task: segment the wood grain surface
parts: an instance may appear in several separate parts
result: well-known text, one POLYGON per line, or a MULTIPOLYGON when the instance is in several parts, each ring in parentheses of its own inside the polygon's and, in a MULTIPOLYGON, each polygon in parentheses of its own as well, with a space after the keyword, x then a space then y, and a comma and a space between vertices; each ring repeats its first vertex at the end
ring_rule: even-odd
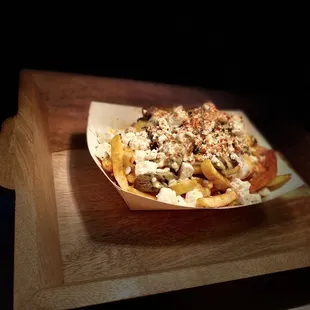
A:
MULTIPOLYGON (((93 161, 87 150, 85 132, 89 105, 92 100, 144 106, 151 104, 173 104, 196 105, 209 99, 213 100, 222 108, 238 108, 244 110, 273 145, 286 156, 306 182, 310 182, 309 159, 310 134, 297 125, 291 124, 290 134, 297 134, 292 152, 281 137, 278 141, 275 134, 289 134, 282 120, 274 121, 275 130, 264 133, 270 127, 254 121, 263 115, 264 111, 251 112, 255 100, 248 97, 236 97, 224 92, 207 92, 203 90, 122 80, 108 79, 47 72, 36 72, 24 71, 21 76, 18 116, 14 120, 13 133, 14 139, 14 187, 16 191, 16 217, 14 305, 16 309, 64 309, 220 282, 302 267, 310 266, 310 192, 307 186, 270 202, 252 207, 222 211, 193 212, 189 211, 130 211, 114 188, 104 177, 93 161), (298 145, 303 140, 303 146, 298 145)), ((0 136, 0 150, 8 144, 5 129, 0 136)), ((0 174, 2 182, 10 178, 0 174)))
POLYGON ((6 188, 10 189, 14 189, 14 166, 13 168, 14 160, 14 139, 15 141, 14 132, 14 118, 9 118, 2 124, 2 128, 0 134, 0 185, 6 188))
POLYGON ((23 304, 39 290, 47 286, 58 285, 63 281, 62 263, 61 259, 55 199, 55 193, 51 157, 48 142, 48 117, 36 86, 30 74, 22 74, 20 81, 18 114, 15 118, 14 137, 15 135, 14 150, 15 157, 14 166, 14 185, 16 193, 15 230, 14 275, 14 304, 16 308, 23 308, 23 304))
POLYGON ((304 246, 310 256, 310 209, 303 207, 301 203, 304 199, 301 194, 310 192, 308 188, 300 192, 295 199, 281 200, 260 206, 225 211, 211 210, 200 214, 190 211, 158 211, 134 212, 130 211, 121 197, 93 162, 86 150, 70 150, 53 154, 54 175, 56 187, 56 199, 58 210, 62 253, 66 283, 72 283, 89 279, 97 280, 105 278, 134 275, 179 268, 221 263, 229 261, 244 260, 273 253, 289 251, 304 246), (64 167, 60 171, 57 167, 64 167))

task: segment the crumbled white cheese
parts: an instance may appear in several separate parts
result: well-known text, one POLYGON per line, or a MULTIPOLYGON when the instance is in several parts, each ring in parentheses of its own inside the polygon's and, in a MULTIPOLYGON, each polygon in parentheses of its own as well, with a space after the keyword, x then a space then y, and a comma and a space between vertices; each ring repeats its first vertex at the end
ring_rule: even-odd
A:
POLYGON ((179 172, 179 179, 181 180, 192 177, 194 170, 193 166, 189 163, 185 162, 184 161, 181 165, 179 172))
POLYGON ((174 161, 171 165, 171 168, 175 170, 176 171, 178 171, 179 167, 179 165, 175 162, 174 161))
POLYGON ((240 117, 236 116, 235 117, 234 115, 233 120, 232 127, 233 125, 232 133, 236 134, 234 135, 239 135, 243 133, 244 129, 242 121, 240 117))
POLYGON ((152 150, 147 150, 146 152, 145 159, 148 160, 155 160, 157 157, 157 153, 158 151, 154 149, 152 150))
POLYGON ((230 153, 230 158, 238 162, 239 163, 240 162, 240 158, 236 155, 238 154, 233 153, 231 155, 230 153))
POLYGON ((134 139, 135 139, 136 136, 134 132, 126 132, 128 133, 124 133, 121 135, 122 141, 123 144, 128 145, 131 140, 134 139))
POLYGON ((167 139, 168 139, 166 135, 162 134, 164 135, 160 135, 158 138, 159 145, 160 144, 164 143, 167 139))
POLYGON ((137 162, 135 168, 135 172, 136 176, 145 174, 150 173, 155 173, 157 168, 157 164, 153 162, 149 161, 139 161, 141 162, 137 162))
POLYGON ((130 140, 129 144, 128 144, 131 149, 136 150, 140 149, 141 150, 147 150, 149 148, 150 140, 146 139, 142 137, 142 139, 138 139, 138 136, 136 139, 130 140))
POLYGON ((214 155, 213 156, 212 154, 211 159, 212 164, 213 164, 219 168, 224 164, 214 155))
POLYGON ((132 126, 131 126, 127 128, 126 131, 127 132, 136 132, 136 128, 132 126))
POLYGON ((131 167, 129 166, 128 165, 125 169, 125 173, 126 175, 130 174, 131 170, 131 167))
POLYGON ((209 134, 208 136, 207 134, 206 141, 210 144, 215 144, 217 140, 216 141, 215 137, 212 136, 214 135, 209 134))
POLYGON ((192 164, 195 162, 195 157, 193 153, 189 154, 191 155, 184 155, 183 160, 184 162, 188 162, 192 164))
POLYGON ((177 199, 176 192, 168 188, 162 187, 156 197, 158 201, 171 204, 177 204, 177 199))
POLYGON ((180 106, 173 109, 173 113, 168 117, 168 122, 171 127, 179 127, 184 121, 188 119, 188 115, 187 113, 182 106, 180 106))
POLYGON ((122 140, 122 144, 123 142, 124 146, 128 146, 133 150, 148 150, 151 142, 147 137, 147 133, 145 132, 136 132, 138 133, 132 132, 126 132, 121 135, 122 140))
POLYGON ((98 132, 97 135, 97 139, 98 143, 103 144, 101 143, 107 142, 109 143, 112 139, 114 136, 114 134, 109 131, 107 132, 103 132, 105 133, 98 132))
POLYGON ((136 163, 141 162, 145 160, 146 152, 147 151, 140 150, 136 150, 134 155, 135 161, 136 163))
POLYGON ((266 197, 270 195, 271 193, 271 191, 266 187, 262 189, 258 192, 261 196, 266 197))
POLYGON ((158 124, 161 129, 165 130, 169 130, 170 128, 168 123, 166 119, 164 118, 159 118, 158 120, 158 124))
POLYGON ((167 156, 164 154, 166 153, 160 152, 156 154, 158 155, 156 157, 157 161, 157 165, 159 168, 164 167, 167 156))
POLYGON ((233 146, 231 145, 229 145, 228 148, 228 152, 233 153, 235 150, 233 146))
POLYGON ((177 205, 182 206, 187 206, 187 205, 183 197, 182 196, 178 196, 176 197, 177 199, 177 205))
POLYGON ((139 132, 138 133, 137 131, 136 136, 140 136, 144 138, 147 138, 148 137, 148 133, 144 130, 139 132))
POLYGON ((187 192, 185 197, 185 201, 187 206, 196 207, 196 202, 198 198, 203 198, 203 195, 199 190, 195 189, 194 190, 187 192))
POLYGON ((233 176, 242 180, 243 179, 247 177, 252 170, 252 168, 251 163, 242 156, 238 156, 234 153, 229 156, 232 158, 232 159, 237 161, 240 167, 239 171, 236 172, 233 176))
POLYGON ((177 180, 175 179, 171 179, 168 184, 168 186, 172 186, 177 184, 177 180))
POLYGON ((186 140, 186 134, 184 133, 182 133, 177 136, 177 140, 182 143, 184 143, 186 140))
POLYGON ((207 102, 203 104, 202 107, 205 111, 209 111, 211 107, 210 108, 209 102, 207 102))
POLYGON ((231 187, 236 190, 236 191, 238 194, 240 203, 243 204, 249 204, 261 202, 261 198, 260 194, 256 193, 255 194, 251 194, 249 191, 251 184, 247 181, 243 181, 238 178, 234 178, 231 183, 231 187))
POLYGON ((95 151, 95 156, 103 160, 104 158, 111 157, 111 145, 109 143, 105 142, 101 143, 103 144, 98 144, 95 151))

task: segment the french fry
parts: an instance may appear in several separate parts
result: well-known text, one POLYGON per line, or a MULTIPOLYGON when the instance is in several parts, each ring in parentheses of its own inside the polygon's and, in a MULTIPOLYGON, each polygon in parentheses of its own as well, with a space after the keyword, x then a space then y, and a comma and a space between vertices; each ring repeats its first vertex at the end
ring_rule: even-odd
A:
POLYGON ((120 135, 115 135, 111 141, 111 152, 112 164, 114 176, 118 184, 122 189, 126 190, 128 187, 128 183, 127 178, 124 171, 123 158, 124 153, 120 135))
POLYGON ((235 201, 238 197, 237 193, 235 191, 231 190, 232 191, 227 191, 223 194, 212 196, 205 198, 198 198, 196 202, 197 205, 201 207, 218 208, 226 206, 230 204, 235 201))
POLYGON ((277 161, 276 154, 274 150, 269 150, 264 153, 265 157, 265 161, 264 161, 263 165, 265 169, 266 170, 261 173, 254 173, 252 177, 250 178, 249 182, 251 183, 250 192, 251 193, 257 192, 259 190, 264 187, 269 183, 276 177, 277 173, 277 161))
POLYGON ((201 163, 194 163, 193 166, 194 170, 193 174, 196 175, 202 174, 201 163))
POLYGON ((210 190, 211 189, 214 187, 213 182, 209 181, 208 182, 207 186, 210 190))
POLYGON ((204 187, 206 187, 210 189, 213 187, 213 183, 210 181, 203 178, 198 177, 194 177, 194 179, 196 179, 198 183, 204 187))
POLYGON ((211 196, 221 194, 221 192, 215 187, 214 187, 210 189, 211 191, 211 196))
POLYGON ((151 195, 140 191, 131 186, 129 186, 128 189, 128 191, 134 194, 147 198, 154 200, 156 200, 156 198, 155 197, 151 195))
POLYGON ((229 168, 222 171, 223 175, 227 177, 229 177, 235 174, 240 171, 240 165, 239 165, 235 167, 230 169, 229 168))
POLYGON ((134 166, 134 151, 129 148, 126 148, 124 151, 123 158, 123 162, 124 168, 129 167, 133 170, 134 166))
POLYGON ((209 159, 205 160, 204 160, 201 165, 202 171, 205 177, 212 182, 217 189, 220 190, 224 191, 225 190, 230 186, 230 181, 225 177, 218 172, 213 165, 209 159))
POLYGON ((197 183, 196 187, 195 188, 199 190, 203 195, 203 197, 208 197, 211 195, 211 191, 210 188, 202 186, 200 183, 197 183))
POLYGON ((140 132, 144 126, 145 126, 147 122, 144 120, 138 120, 138 122, 137 122, 135 127, 137 132, 140 132))
POLYGON ((254 137, 251 135, 247 135, 246 137, 246 141, 249 147, 251 147, 255 145, 256 141, 255 137, 254 137))
POLYGON ((134 173, 132 171, 131 173, 127 175, 127 181, 131 184, 133 184, 135 181, 136 177, 134 173))
POLYGON ((290 180, 292 175, 290 174, 286 174, 284 175, 280 175, 276 176, 273 180, 266 185, 268 188, 268 189, 272 191, 277 189, 281 187, 290 180))
POLYGON ((197 183, 197 180, 193 179, 185 179, 181 181, 181 182, 174 185, 170 186, 171 189, 175 191, 177 196, 184 194, 192 190, 196 187, 197 183))
POLYGON ((101 165, 105 172, 111 173, 113 170, 112 162, 110 158, 106 158, 102 160, 101 165))

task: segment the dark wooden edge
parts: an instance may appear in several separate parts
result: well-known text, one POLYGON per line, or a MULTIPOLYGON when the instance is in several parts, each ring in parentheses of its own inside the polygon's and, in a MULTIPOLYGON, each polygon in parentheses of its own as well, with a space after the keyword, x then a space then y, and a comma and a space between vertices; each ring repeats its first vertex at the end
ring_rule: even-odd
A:
POLYGON ((25 305, 39 290, 53 286, 57 286, 63 283, 63 276, 56 205, 51 153, 49 145, 47 116, 40 91, 33 78, 31 73, 27 71, 22 71, 20 77, 18 103, 18 112, 14 120, 14 157, 13 169, 14 179, 14 186, 16 194, 15 217, 15 242, 14 265, 14 309, 24 309, 25 305))

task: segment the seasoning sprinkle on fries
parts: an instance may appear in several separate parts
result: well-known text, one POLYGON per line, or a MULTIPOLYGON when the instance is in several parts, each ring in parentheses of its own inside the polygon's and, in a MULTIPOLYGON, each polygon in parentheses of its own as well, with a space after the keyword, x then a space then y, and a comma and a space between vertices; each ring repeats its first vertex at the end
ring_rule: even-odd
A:
POLYGON ((244 129, 242 117, 221 111, 212 103, 208 102, 199 107, 186 110, 181 106, 166 110, 160 108, 152 107, 142 110, 142 117, 126 129, 114 129, 100 137, 95 155, 101 162, 102 167, 107 173, 115 178, 116 182, 122 189, 137 195, 161 202, 182 206, 196 208, 217 208, 261 202, 271 191, 279 188, 288 182, 291 178, 291 174, 277 175, 277 159, 274 151, 266 149, 258 144, 256 139, 244 129))

